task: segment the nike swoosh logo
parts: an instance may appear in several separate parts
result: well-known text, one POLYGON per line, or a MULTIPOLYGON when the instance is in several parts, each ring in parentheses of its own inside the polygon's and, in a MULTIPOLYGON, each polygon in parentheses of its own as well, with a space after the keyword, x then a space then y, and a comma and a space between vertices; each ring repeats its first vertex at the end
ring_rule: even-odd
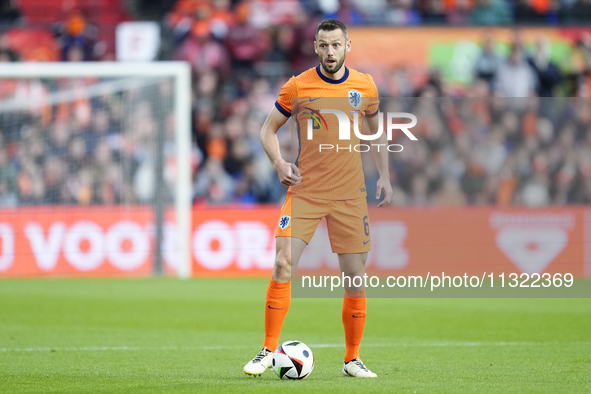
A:
POLYGON ((365 242, 364 240, 363 245, 365 245, 370 241, 368 240, 366 241, 365 242))
POLYGON ((312 99, 314 98, 309 98, 309 102, 312 102, 317 100, 323 97, 318 97, 316 98, 312 99))
POLYGON ((365 318, 366 316, 367 315, 358 316, 352 315, 353 318, 365 318))
POLYGON ((269 304, 268 307, 270 309, 279 310, 283 310, 283 308, 277 308, 271 307, 269 304))

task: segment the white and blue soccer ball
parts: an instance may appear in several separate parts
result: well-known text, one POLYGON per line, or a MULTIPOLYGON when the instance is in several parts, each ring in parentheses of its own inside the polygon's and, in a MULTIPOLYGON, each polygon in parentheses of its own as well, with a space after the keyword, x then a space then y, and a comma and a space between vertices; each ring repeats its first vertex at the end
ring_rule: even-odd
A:
POLYGON ((272 363, 273 369, 277 376, 281 379, 301 380, 310 375, 314 367, 314 357, 310 348, 302 342, 293 340, 282 343, 274 352, 272 363))

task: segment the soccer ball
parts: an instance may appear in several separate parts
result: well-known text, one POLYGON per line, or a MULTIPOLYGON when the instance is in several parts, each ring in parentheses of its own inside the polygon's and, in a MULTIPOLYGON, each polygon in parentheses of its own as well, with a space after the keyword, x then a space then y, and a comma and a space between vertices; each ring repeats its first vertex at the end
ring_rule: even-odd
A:
POLYGON ((298 341, 286 341, 279 346, 275 351, 273 355, 272 366, 277 376, 281 379, 295 379, 300 380, 306 378, 312 371, 314 367, 314 358, 312 352, 308 346, 302 342, 298 341))

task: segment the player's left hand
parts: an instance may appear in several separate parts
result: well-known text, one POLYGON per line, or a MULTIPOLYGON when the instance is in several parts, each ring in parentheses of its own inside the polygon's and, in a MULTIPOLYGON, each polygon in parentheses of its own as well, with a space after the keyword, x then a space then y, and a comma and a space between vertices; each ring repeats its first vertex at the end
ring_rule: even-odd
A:
POLYGON ((389 179, 380 178, 377 182, 376 199, 380 198, 383 189, 385 196, 383 200, 379 203, 377 207, 380 208, 389 205, 390 203, 393 192, 389 179))

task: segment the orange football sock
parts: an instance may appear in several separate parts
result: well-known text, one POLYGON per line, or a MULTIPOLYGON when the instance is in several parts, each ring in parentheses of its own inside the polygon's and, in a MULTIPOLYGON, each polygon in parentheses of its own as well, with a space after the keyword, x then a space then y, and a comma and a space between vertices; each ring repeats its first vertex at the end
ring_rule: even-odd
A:
POLYGON ((274 352, 277 347, 283 323, 289 309, 291 298, 291 282, 283 283, 276 283, 272 277, 267 290, 265 309, 265 338, 263 346, 274 352))
POLYGON ((367 301, 365 297, 365 291, 363 290, 358 292, 353 292, 345 291, 345 296, 343 302, 342 317, 345 334, 346 347, 345 362, 348 362, 356 358, 359 358, 359 348, 362 338, 365 322, 367 306, 367 301))

